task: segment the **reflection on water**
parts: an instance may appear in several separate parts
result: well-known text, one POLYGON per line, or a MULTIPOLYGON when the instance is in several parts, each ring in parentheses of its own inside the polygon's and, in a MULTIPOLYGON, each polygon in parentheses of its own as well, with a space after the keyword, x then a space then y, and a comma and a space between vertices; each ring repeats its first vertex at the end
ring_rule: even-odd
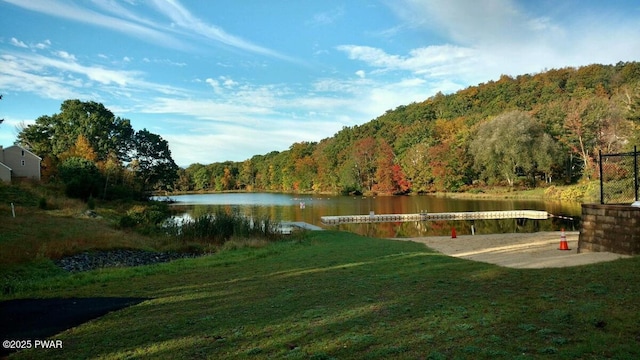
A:
POLYGON ((254 193, 225 193, 223 194, 201 194, 173 196, 169 198, 185 209, 186 213, 193 217, 213 212, 219 208, 238 210, 248 216, 267 216, 276 221, 302 221, 329 229, 338 229, 374 237, 408 237, 438 235, 450 235, 454 226, 458 235, 471 234, 473 225, 476 234, 548 231, 561 229, 574 230, 579 229, 580 203, 560 203, 529 200, 487 200, 455 199, 443 197, 423 196, 368 197, 358 196, 303 196, 292 194, 254 193), (543 210, 555 215, 573 217, 574 221, 556 218, 545 220, 512 219, 498 220, 442 221, 366 224, 347 224, 336 226, 324 226, 320 220, 321 216, 346 215, 365 215, 372 211, 378 214, 393 214, 416 213, 422 211, 437 212, 514 210, 543 210))

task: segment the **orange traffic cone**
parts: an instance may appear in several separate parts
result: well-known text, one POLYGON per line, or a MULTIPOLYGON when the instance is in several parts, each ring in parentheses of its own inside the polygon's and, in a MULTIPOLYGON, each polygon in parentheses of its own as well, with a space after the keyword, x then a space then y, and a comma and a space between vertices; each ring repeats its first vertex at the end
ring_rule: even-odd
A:
POLYGON ((566 241, 566 236, 564 228, 561 231, 561 240, 559 250, 570 250, 570 248, 568 246, 567 239, 566 241))
POLYGON ((452 233, 451 237, 452 239, 457 238, 457 236, 456 231, 454 226, 452 229, 452 233))

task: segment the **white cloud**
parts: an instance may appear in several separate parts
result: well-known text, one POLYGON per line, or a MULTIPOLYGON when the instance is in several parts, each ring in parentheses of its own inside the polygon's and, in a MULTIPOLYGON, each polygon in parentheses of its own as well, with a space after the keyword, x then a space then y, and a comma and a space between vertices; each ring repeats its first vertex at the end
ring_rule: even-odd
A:
POLYGON ((355 72, 356 75, 361 78, 365 78, 366 76, 366 75, 365 71, 361 70, 359 70, 355 72))
POLYGON ((489 0, 485 1, 465 0, 435 0, 431 1, 413 0, 390 0, 385 2, 402 22, 395 28, 405 28, 424 33, 427 39, 435 33, 441 37, 440 44, 415 48, 404 54, 390 54, 380 48, 358 45, 343 45, 337 48, 346 53, 349 59, 364 62, 376 72, 401 71, 428 78, 450 79, 458 83, 471 85, 497 78, 502 74, 515 75, 538 72, 546 68, 587 65, 593 63, 611 64, 620 61, 634 61, 640 58, 640 22, 623 19, 625 14, 603 13, 590 13, 582 8, 568 10, 558 9, 552 15, 547 12, 534 13, 536 6, 525 8, 521 2, 510 0, 489 0))
POLYGON ((43 65, 31 62, 24 58, 6 54, 0 56, 0 88, 10 88, 14 91, 32 92, 45 98, 60 99, 64 99, 78 97, 78 92, 74 91, 72 87, 68 86, 64 76, 54 75, 47 75, 42 71, 45 67, 43 65))
POLYGON ((28 46, 23 42, 19 40, 14 37, 12 37, 10 41, 13 46, 24 48, 28 48, 28 46))
POLYGON ((367 46, 347 45, 341 45, 336 48, 346 53, 349 59, 362 61, 371 67, 379 69, 379 71, 397 71, 395 70, 408 71, 417 74, 425 74, 435 76, 446 76, 460 71, 460 67, 446 69, 448 64, 472 61, 476 55, 476 51, 470 48, 457 47, 452 45, 432 46, 411 50, 409 54, 405 56, 387 54, 384 50, 367 46))
POLYGON ((76 61, 77 60, 75 56, 72 54, 67 53, 69 52, 63 51, 58 51, 54 53, 57 55, 57 56, 66 60, 72 61, 76 61))
POLYGON ((38 43, 35 45, 33 46, 37 49, 41 49, 40 50, 48 48, 51 46, 51 41, 47 39, 40 43, 38 43))
POLYGON ((215 93, 220 94, 222 93, 222 90, 218 81, 214 79, 210 78, 208 78, 204 81, 208 84, 213 88, 215 93))
POLYGON ((157 93, 171 95, 185 92, 184 90, 167 85, 148 82, 143 79, 143 73, 138 71, 112 69, 94 65, 84 65, 78 62, 74 56, 63 51, 59 51, 54 53, 61 58, 53 58, 31 53, 13 53, 0 55, 0 87, 11 88, 17 91, 32 92, 46 98, 65 100, 71 98, 92 98, 98 100, 108 95, 129 97, 130 93, 157 93))
POLYGON ((226 87, 230 88, 235 86, 239 84, 238 83, 231 79, 224 76, 221 76, 220 79, 223 80, 223 85, 226 87))

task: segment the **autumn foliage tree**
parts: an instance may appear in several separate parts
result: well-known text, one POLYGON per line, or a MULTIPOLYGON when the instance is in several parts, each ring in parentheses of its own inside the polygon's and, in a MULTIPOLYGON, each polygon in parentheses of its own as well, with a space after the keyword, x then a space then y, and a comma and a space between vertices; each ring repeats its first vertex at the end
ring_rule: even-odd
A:
POLYGON ((68 158, 75 157, 82 158, 92 162, 96 162, 98 158, 97 154, 93 148, 84 135, 79 134, 73 146, 72 146, 66 151, 60 154, 58 157, 59 160, 63 161, 68 158))

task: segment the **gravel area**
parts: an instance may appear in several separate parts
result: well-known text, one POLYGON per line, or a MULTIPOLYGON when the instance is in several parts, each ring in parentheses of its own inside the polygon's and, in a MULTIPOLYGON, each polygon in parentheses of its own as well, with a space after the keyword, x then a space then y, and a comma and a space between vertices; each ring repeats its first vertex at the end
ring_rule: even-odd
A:
POLYGON ((465 235, 454 238, 450 236, 437 237, 393 238, 397 240, 411 241, 423 243, 430 248, 447 255, 477 261, 495 264, 502 266, 514 268, 555 268, 582 265, 625 258, 629 256, 607 252, 597 252, 577 253, 579 232, 565 232, 569 250, 559 250, 561 239, 561 232, 556 232, 518 233, 482 235, 465 235))
POLYGON ((116 267, 125 267, 147 265, 166 262, 182 258, 192 258, 198 255, 186 253, 164 252, 155 252, 139 250, 135 250, 117 249, 119 250, 99 251, 85 252, 60 259, 55 261, 55 264, 67 271, 72 272, 86 271, 99 268, 116 267))

